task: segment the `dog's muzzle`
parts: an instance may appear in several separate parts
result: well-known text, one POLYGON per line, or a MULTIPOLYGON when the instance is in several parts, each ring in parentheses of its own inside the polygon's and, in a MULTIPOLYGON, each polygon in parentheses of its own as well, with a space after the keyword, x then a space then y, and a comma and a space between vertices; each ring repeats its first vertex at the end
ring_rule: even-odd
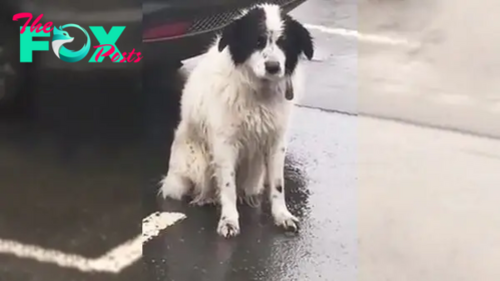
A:
POLYGON ((280 63, 277 61, 269 61, 265 62, 265 69, 268 74, 270 74, 274 75, 280 72, 281 70, 280 63))

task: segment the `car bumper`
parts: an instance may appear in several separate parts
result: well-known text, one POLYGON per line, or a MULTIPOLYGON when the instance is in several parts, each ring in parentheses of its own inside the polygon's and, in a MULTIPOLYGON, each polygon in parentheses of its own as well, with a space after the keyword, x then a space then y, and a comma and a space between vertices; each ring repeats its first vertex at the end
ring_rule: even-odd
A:
MULTIPOLYGON (((146 63, 164 63, 175 62, 199 55, 205 51, 213 41, 216 35, 226 24, 222 24, 216 27, 207 29, 199 32, 194 32, 185 36, 168 39, 161 39, 163 38, 143 40, 143 46, 144 58, 146 63)), ((305 2, 305 0, 292 0, 285 2, 282 6, 286 12, 289 12, 301 4, 305 2)), ((227 14, 249 6, 243 6, 243 7, 226 9, 218 12, 227 14)))
MULTIPOLYGON (((199 55, 204 52, 213 41, 216 33, 220 31, 226 24, 191 33, 185 36, 163 40, 162 39, 145 41, 142 37, 144 26, 144 11, 141 9, 128 9, 123 11, 116 11, 109 13, 76 14, 64 13, 55 13, 45 12, 44 19, 52 21, 57 25, 69 22, 74 22, 83 26, 102 25, 107 31, 113 26, 123 25, 127 27, 117 43, 117 45, 122 52, 129 52, 133 49, 137 52, 141 52, 143 56, 142 62, 149 64, 164 64, 173 63, 199 55)), ((40 63, 37 65, 43 68, 50 68, 80 70, 105 69, 126 69, 136 71, 140 71, 143 63, 114 63, 107 59, 101 63, 89 63, 90 53, 86 59, 76 63, 69 63, 59 60, 51 51, 39 52, 36 57, 40 63)), ((209 10, 211 14, 223 13, 228 14, 228 11, 237 11, 252 5, 245 1, 246 5, 237 7, 233 5, 215 5, 212 7, 203 7, 205 15, 209 10)), ((275 0, 288 12, 305 2, 307 0, 275 0)), ((99 44, 93 37, 92 45, 95 46, 99 44)))

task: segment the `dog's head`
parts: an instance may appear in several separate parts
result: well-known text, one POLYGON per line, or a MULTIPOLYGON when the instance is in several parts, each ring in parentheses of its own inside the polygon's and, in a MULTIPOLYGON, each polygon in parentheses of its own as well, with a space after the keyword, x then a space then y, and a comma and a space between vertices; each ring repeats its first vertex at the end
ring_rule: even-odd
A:
POLYGON ((219 51, 223 50, 227 47, 234 63, 238 66, 242 65, 251 69, 258 78, 272 80, 278 79, 293 73, 297 65, 300 56, 304 54, 309 60, 312 59, 314 50, 311 36, 307 29, 301 24, 282 11, 279 6, 270 4, 261 4, 247 11, 240 17, 235 20, 224 29, 218 44, 219 51))

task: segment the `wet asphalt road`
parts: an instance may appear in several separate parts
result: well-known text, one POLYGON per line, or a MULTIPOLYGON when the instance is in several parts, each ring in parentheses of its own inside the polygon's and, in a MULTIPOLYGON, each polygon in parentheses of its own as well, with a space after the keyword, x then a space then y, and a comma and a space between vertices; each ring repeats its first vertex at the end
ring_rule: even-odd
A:
MULTIPOLYGON (((7 249, 6 240, 12 240, 23 245, 32 245, 47 250, 52 250, 94 260, 139 233, 142 214, 142 203, 138 196, 141 187, 148 183, 150 176, 143 162, 147 155, 143 139, 139 91, 130 91, 138 86, 125 76, 100 74, 84 75, 79 73, 47 71, 32 82, 35 89, 24 97, 27 102, 12 114, 2 114, 0 120, 0 177, 2 181, 0 188, 0 249, 3 253, 7 249), (103 90, 102 83, 114 85, 112 91, 103 90), (65 83, 57 83, 57 77, 65 83)), ((49 263, 39 262, 32 258, 22 259, 10 254, 0 254, 0 280, 12 281, 127 280, 138 280, 141 275, 141 268, 129 268, 117 276, 104 273, 87 273, 49 263)), ((44 251, 41 256, 54 256, 44 251)))
POLYGON ((356 112, 364 115, 386 118, 496 138, 500 138, 500 128, 497 124, 500 117, 500 84, 497 79, 500 75, 500 56, 496 49, 500 28, 495 11, 500 9, 500 2, 493 0, 479 2, 444 0, 431 1, 407 0, 402 1, 382 0, 334 0, 310 0, 291 13, 303 22, 318 25, 323 28, 342 28, 346 30, 356 30, 361 33, 358 38, 341 36, 316 30, 311 31, 317 42, 316 60, 308 65, 308 81, 315 85, 301 103, 313 107, 344 112, 356 112), (370 35, 409 41, 416 46, 393 46, 370 39, 370 35), (484 24, 478 24, 477 17, 484 19, 484 24))

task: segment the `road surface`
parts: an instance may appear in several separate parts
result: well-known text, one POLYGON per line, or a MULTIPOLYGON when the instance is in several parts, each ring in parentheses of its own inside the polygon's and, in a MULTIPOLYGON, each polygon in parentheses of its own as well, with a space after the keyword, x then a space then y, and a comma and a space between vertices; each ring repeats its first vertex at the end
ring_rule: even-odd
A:
POLYGON ((312 30, 318 45, 317 61, 310 64, 308 81, 319 87, 311 89, 303 103, 310 106, 347 112, 357 112, 364 115, 389 118, 492 137, 500 138, 500 82, 500 55, 496 47, 499 43, 496 34, 500 34, 500 26, 496 12, 500 7, 500 2, 493 0, 480 1, 426 0, 422 1, 412 0, 395 1, 391 0, 309 0, 293 13, 300 21, 319 27, 312 30), (359 36, 338 36, 339 29, 359 31, 359 36), (406 41, 408 44, 390 44, 398 41, 406 41))

